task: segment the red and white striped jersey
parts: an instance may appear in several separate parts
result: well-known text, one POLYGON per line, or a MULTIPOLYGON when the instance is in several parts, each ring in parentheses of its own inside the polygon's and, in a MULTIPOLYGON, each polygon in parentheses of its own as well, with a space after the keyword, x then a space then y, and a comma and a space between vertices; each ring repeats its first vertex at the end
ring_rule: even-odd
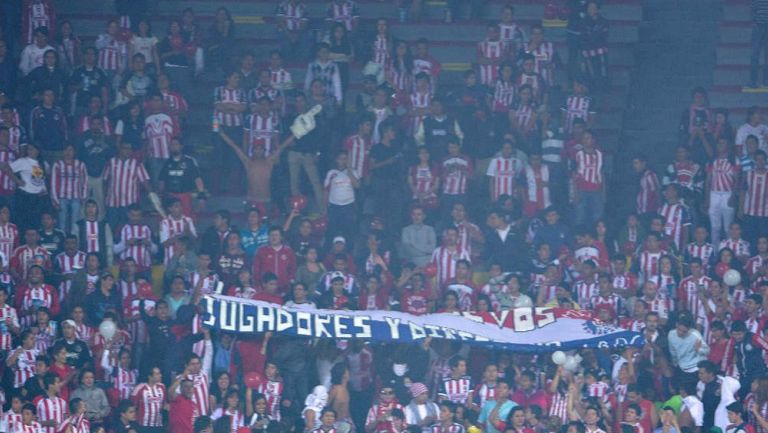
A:
MULTIPOLYGON (((538 288, 538 292, 544 292, 543 299, 544 303, 547 304, 553 301, 557 301, 557 288, 560 287, 558 284, 543 284, 538 288)), ((538 293, 535 294, 538 296, 538 293)))
POLYGON ((535 114, 537 110, 536 106, 533 104, 522 104, 518 103, 512 109, 517 128, 522 132, 526 133, 534 129, 536 125, 535 118, 535 114))
POLYGON ((436 248, 433 252, 431 261, 437 266, 437 282, 438 286, 442 286, 446 282, 455 278, 457 260, 470 260, 470 256, 467 251, 458 246, 453 251, 443 246, 441 246, 436 248))
POLYGON ((257 146, 263 146, 265 149, 265 155, 269 156, 272 152, 279 142, 280 124, 280 118, 271 111, 266 117, 256 114, 252 114, 247 117, 245 125, 244 132, 247 136, 249 145, 247 152, 249 155, 253 155, 253 149, 257 146))
POLYGON ((166 397, 166 389, 164 384, 160 383, 153 385, 146 383, 142 383, 134 388, 132 399, 137 406, 138 412, 137 421, 141 427, 162 427, 162 412, 166 397))
POLYGON ((127 54, 127 47, 126 43, 108 34, 100 34, 96 42, 96 46, 98 50, 97 66, 108 72, 121 72, 125 67, 125 57, 127 54))
POLYGON ((549 410, 549 416, 557 418, 564 424, 568 422, 567 406, 568 396, 561 392, 556 392, 551 394, 551 398, 549 410))
POLYGON ((429 428, 430 433, 465 433, 466 430, 463 425, 455 422, 453 422, 450 426, 446 427, 439 423, 433 425, 429 428))
POLYGON ((659 274, 659 264, 660 258, 668 253, 664 249, 657 252, 641 251, 638 258, 639 275, 642 281, 648 281, 651 277, 659 274))
POLYGON ((188 104, 185 98, 179 93, 172 91, 163 91, 161 93, 164 105, 164 112, 168 114, 172 119, 174 125, 178 128, 180 124, 180 115, 188 111, 188 104))
POLYGON ((625 329, 636 332, 641 332, 645 327, 645 323, 644 319, 625 318, 627 319, 620 320, 620 324, 619 326, 625 329))
POLYGON ((60 204, 60 199, 64 199, 83 200, 87 198, 87 173, 85 165, 82 161, 74 160, 69 164, 62 159, 54 163, 51 172, 51 188, 50 192, 52 202, 56 205, 60 204))
MULTIPOLYGON (((280 91, 274 87, 270 84, 271 85, 260 85, 252 89, 248 93, 248 99, 252 105, 253 104, 257 103, 259 99, 265 97, 272 101, 276 101, 280 96, 280 91)), ((250 113, 246 118, 246 127, 250 122, 247 118, 249 116, 253 116, 250 113)))
POLYGON ((665 296, 670 297, 674 297, 677 291, 679 285, 677 281, 676 277, 670 274, 664 274, 662 273, 649 277, 648 281, 653 282, 657 287, 658 293, 665 296))
POLYGON ((479 232, 480 230, 478 226, 468 221, 466 221, 459 223, 454 223, 454 227, 458 230, 458 240, 457 244, 461 249, 471 255, 472 253, 470 238, 470 232, 479 232))
MULTIPOLYGON (((200 289, 200 293, 203 295, 212 294, 216 293, 217 286, 220 279, 217 273, 213 273, 203 277, 203 281, 202 286, 200 289)), ((189 274, 189 280, 188 282, 190 287, 196 287, 201 278, 201 274, 197 272, 192 272, 194 273, 189 274)))
POLYGON ((243 413, 239 410, 232 410, 224 408, 216 408, 211 415, 211 420, 216 420, 224 416, 230 417, 230 433, 236 433, 240 428, 245 426, 245 421, 243 413))
POLYGON ((51 1, 39 0, 41 1, 33 1, 25 4, 23 20, 23 32, 24 44, 32 44, 34 41, 34 30, 40 27, 45 27, 52 31, 57 28, 54 26, 56 15, 51 1))
POLYGON ((151 257, 152 251, 152 247, 139 242, 134 245, 127 245, 127 241, 132 240, 142 241, 146 239, 151 239, 152 235, 150 227, 144 224, 127 224, 122 227, 120 234, 120 244, 126 244, 126 248, 119 254, 122 261, 128 258, 133 258, 136 262, 138 266, 144 269, 148 269, 151 265, 152 261, 151 257))
POLYGON ((728 239, 721 240, 718 248, 718 252, 725 248, 731 249, 736 257, 746 256, 750 256, 750 243, 745 240, 740 238, 736 240, 730 238, 726 238, 728 239))
POLYGON ((616 317, 623 315, 623 301, 621 297, 613 293, 607 296, 596 295, 592 297, 589 303, 589 309, 594 310, 602 306, 610 306, 613 310, 616 317))
POLYGON ((491 62, 490 64, 479 64, 480 82, 482 85, 491 86, 496 82, 498 75, 499 64, 505 55, 505 49, 504 44, 501 40, 493 41, 487 39, 478 43, 477 48, 477 56, 479 60, 483 60, 491 62))
MULTIPOLYGON (((147 343, 148 341, 146 325, 141 318, 140 311, 141 299, 135 295, 131 295, 124 297, 123 306, 123 315, 125 319, 134 319, 126 323, 126 328, 130 336, 131 340, 137 343, 147 343)), ((144 299, 144 308, 146 313, 151 314, 154 310, 156 301, 152 299, 144 299)))
MULTIPOLYGON (((11 223, 0 225, 0 255, 6 259, 4 260, 9 260, 14 255, 14 251, 18 246, 19 239, 18 230, 15 224, 11 223)), ((9 266, 7 262, 2 265, 9 266)))
MULTIPOLYGON (((683 308, 685 308, 694 315, 699 311, 699 306, 701 302, 699 295, 700 290, 708 290, 709 285, 712 280, 705 275, 695 279, 692 275, 683 279, 680 283, 678 289, 677 298, 683 308)), ((699 317, 696 317, 696 321, 698 321, 699 317)))
POLYGON ((707 171, 711 176, 711 180, 710 191, 715 192, 732 192, 734 189, 734 185, 738 167, 727 158, 718 158, 707 166, 707 171))
POLYGON ((602 152, 596 149, 592 152, 588 152, 584 150, 579 150, 576 154, 576 175, 577 173, 576 185, 579 190, 586 191, 596 191, 602 189, 603 177, 602 171, 603 165, 603 159, 602 152))
MULTIPOLYGON (((81 135, 90 129, 91 115, 87 114, 80 117, 76 126, 77 130, 77 135, 81 135)), ((102 116, 103 128, 104 135, 108 136, 112 135, 114 130, 111 121, 108 116, 102 116)))
POLYGON ((500 39, 504 44, 506 50, 511 50, 520 49, 514 45, 521 42, 524 38, 523 34, 522 27, 515 23, 498 23, 500 39))
POLYGON ((67 402, 58 396, 50 397, 46 396, 37 402, 37 419, 41 422, 52 421, 56 421, 56 426, 44 427, 43 431, 47 433, 57 433, 60 424, 63 423, 67 416, 67 402))
POLYGON ((40 246, 31 249, 28 245, 23 245, 16 248, 13 252, 11 258, 11 267, 17 270, 23 280, 27 280, 27 273, 30 267, 35 264, 40 265, 45 269, 50 268, 50 257, 48 251, 44 248, 40 246))
POLYGON ((206 373, 203 372, 189 375, 186 377, 194 383, 194 391, 192 400, 196 405, 199 416, 210 414, 209 389, 209 379, 206 373))
POLYGON ((127 298, 137 296, 139 287, 139 284, 135 281, 128 281, 121 278, 117 283, 120 292, 124 300, 127 300, 127 298))
POLYGON ((677 184, 687 189, 692 190, 700 188, 698 177, 701 175, 700 165, 692 161, 687 161, 683 162, 675 161, 667 167, 667 177, 665 177, 665 185, 667 182, 677 184))
POLYGON ((41 353, 47 353, 49 349, 52 345, 57 336, 58 327, 56 322, 50 321, 46 326, 37 325, 38 331, 35 337, 35 348, 41 353))
POLYGON ((516 93, 516 88, 514 82, 507 82, 500 79, 495 82, 492 106, 494 112, 502 113, 506 113, 512 108, 516 93))
POLYGON ((692 258, 698 258, 702 260, 702 264, 705 271, 709 268, 709 264, 712 257, 714 253, 714 247, 709 243, 705 243, 701 245, 694 242, 690 242, 686 247, 687 257, 688 261, 692 258))
POLYGON ((14 379, 14 388, 21 388, 27 380, 35 375, 35 368, 36 358, 39 354, 39 350, 32 348, 34 349, 23 349, 17 359, 16 363, 12 367, 14 379))
POLYGON ((6 432, 17 432, 17 425, 22 423, 22 417, 21 413, 16 413, 10 410, 2 414, 0 418, 0 425, 4 426, 6 432))
POLYGON ((470 376, 464 376, 458 379, 454 379, 449 376, 443 379, 438 392, 438 397, 444 400, 448 400, 454 403, 463 405, 471 401, 471 396, 473 391, 472 380, 470 376))
POLYGON ((18 328, 20 325, 17 312, 15 308, 7 304, 5 305, 0 305, 0 351, 10 351, 12 347, 13 336, 5 323, 9 321, 13 327, 18 328))
POLYGON ((140 197, 139 192, 139 184, 149 181, 149 176, 143 164, 135 158, 128 158, 124 160, 114 157, 109 160, 105 169, 103 177, 107 183, 106 204, 109 207, 125 207, 139 202, 140 197))
MULTIPOLYGON (((214 103, 235 103, 245 105, 246 103, 246 94, 244 90, 240 89, 229 89, 225 86, 218 86, 214 92, 214 103)), ((214 114, 221 126, 231 127, 242 126, 243 122, 243 113, 227 113, 216 110, 215 109, 214 114)))
POLYGON ((553 84, 553 79, 552 68, 555 54, 554 45, 550 42, 542 42, 537 48, 532 49, 530 45, 526 45, 525 52, 534 56, 534 72, 542 76, 548 86, 553 84))
POLYGON ((576 296, 580 308, 589 310, 591 301, 593 297, 599 296, 599 288, 597 283, 595 280, 591 281, 580 280, 574 284, 573 291, 576 296))
POLYGON ((99 252, 100 248, 99 239, 100 235, 99 231, 100 231, 99 221, 95 221, 85 220, 84 225, 85 237, 86 253, 99 252))
POLYGON ((394 60, 390 61, 385 70, 386 77, 388 82, 397 93, 409 93, 412 91, 413 83, 413 74, 407 70, 403 63, 398 61, 399 67, 397 68, 394 67, 394 60))
POLYGON ((768 257, 764 257, 760 255, 755 256, 750 258, 747 262, 744 268, 750 278, 753 278, 761 267, 768 263, 768 257))
POLYGON ((660 186, 657 174, 652 170, 648 169, 641 175, 640 184, 640 188, 638 192, 636 204, 638 214, 655 213, 659 205, 660 186))
MULTIPOLYGON (((9 195, 14 192, 16 187, 15 183, 9 175, 0 171, 0 195, 9 195)), ((15 160, 15 155, 12 151, 8 150, 0 150, 0 163, 5 163, 9 164, 15 160)))
POLYGON ((623 274, 617 275, 613 275, 612 280, 612 285, 614 289, 623 290, 628 290, 632 291, 636 290, 637 286, 637 279, 635 275, 628 272, 623 274))
POLYGON ((289 86, 293 83, 291 73, 283 68, 275 70, 269 68, 270 76, 270 84, 273 88, 280 89, 284 89, 289 86))
MULTIPOLYGON (((192 237, 196 238, 197 234, 194 222, 189 216, 183 216, 177 220, 170 215, 161 221, 159 234, 161 244, 172 238, 187 233, 192 237)), ((174 245, 171 243, 170 245, 164 246, 164 265, 167 266, 174 255, 174 245)))
POLYGON ((261 382, 257 388, 257 391, 267 397, 267 411, 270 417, 274 420, 280 420, 280 406, 282 394, 284 389, 284 384, 280 381, 276 381, 267 379, 261 382))
POLYGON ((38 421, 33 421, 28 425, 21 422, 16 424, 16 430, 12 433, 42 433, 47 432, 38 421))
POLYGON ((359 17, 357 6, 354 1, 348 0, 340 1, 332 1, 328 8, 328 17, 327 19, 334 22, 343 24, 348 31, 352 31, 354 28, 359 17))
POLYGON ((130 399, 133 394, 133 391, 136 386, 138 371, 135 369, 131 369, 127 370, 117 366, 109 376, 108 379, 112 384, 113 388, 117 391, 120 400, 126 399, 130 399))
POLYGON ((664 232, 666 235, 673 239, 675 246, 678 251, 682 249, 683 231, 688 229, 692 223, 688 207, 681 203, 665 203, 662 207, 659 212, 665 219, 664 232))
POLYGON ((429 194, 430 196, 434 196, 434 194, 430 194, 439 179, 439 174, 437 168, 433 166, 424 167, 419 165, 416 165, 409 168, 409 175, 414 183, 416 191, 412 198, 415 199, 419 198, 419 194, 429 194))
POLYGON ((485 402, 490 401, 495 399, 495 393, 496 384, 490 385, 486 383, 483 383, 476 386, 474 392, 474 399, 478 406, 482 408, 484 406, 485 402))
POLYGON ((768 171, 764 171, 760 172, 756 169, 750 171, 745 174, 744 183, 744 214, 756 217, 768 217, 768 171))
POLYGON ((90 433, 90 423, 88 419, 84 415, 77 415, 71 416, 67 419, 64 422, 59 428, 59 432, 66 432, 69 427, 70 429, 70 433, 90 433))
POLYGON ((20 149, 23 138, 26 134, 22 127, 18 126, 18 113, 15 113, 16 118, 14 125, 6 125, 9 129, 9 142, 8 147, 10 151, 17 155, 20 149))
POLYGON ((449 156, 444 159, 441 166, 442 184, 442 190, 443 194, 454 195, 461 195, 466 193, 468 179, 473 175, 473 165, 471 160, 467 157, 463 155, 453 157, 449 156))
POLYGON ((168 114, 162 113, 156 113, 146 117, 144 124, 144 137, 147 144, 148 156, 160 159, 168 159, 170 155, 169 145, 173 137, 179 134, 178 126, 174 123, 172 118, 168 114))
POLYGON ((390 47, 389 46, 389 39, 386 37, 381 35, 377 35, 373 42, 373 57, 372 61, 382 66, 386 66, 389 62, 390 47))
POLYGON ((658 294, 652 301, 648 302, 651 311, 657 313, 661 319, 668 319, 671 312, 674 311, 674 302, 671 298, 658 294))
POLYGON ((536 209, 539 210, 549 207, 552 203, 550 195, 550 189, 549 184, 550 178, 549 165, 542 164, 537 169, 529 165, 525 167, 525 176, 527 188, 527 201, 536 204, 536 209))
MULTIPOLYGON (((80 269, 84 268, 85 265, 86 253, 77 250, 74 255, 70 256, 65 252, 58 254, 55 258, 55 267, 58 273, 65 276, 75 274, 80 269)), ((72 280, 62 280, 59 285, 59 299, 66 299, 72 284, 72 280)))
POLYGON ((301 23, 307 20, 306 16, 304 3, 299 1, 293 2, 287 0, 282 2, 281 2, 277 9, 277 16, 285 20, 286 29, 291 31, 300 29, 301 23))
POLYGON ((90 344, 93 338, 95 332, 94 328, 88 326, 84 323, 80 323, 75 326, 76 338, 90 344))
POLYGON ((573 123, 576 119, 581 119, 586 122, 589 116, 590 115, 595 113, 591 97, 587 96, 582 96, 572 95, 566 98, 565 104, 561 109, 565 114, 565 124, 566 132, 570 133, 572 131, 573 123))
MULTIPOLYGON (((410 95, 410 104, 411 110, 420 109, 427 109, 431 106, 432 94, 429 92, 423 93, 415 92, 410 95)), ((411 115, 411 131, 415 133, 418 129, 420 124, 422 123, 426 116, 424 115, 415 115, 412 110, 411 115)))
POLYGON ((369 161, 369 156, 372 145, 370 137, 367 138, 357 134, 348 137, 345 141, 344 146, 349 155, 349 166, 360 180, 366 177, 368 173, 369 161))
POLYGON ((532 88, 533 99, 540 104, 546 85, 541 75, 535 73, 531 74, 521 73, 516 80, 516 84, 518 89, 524 85, 528 85, 532 88))
POLYGON ((472 308, 475 296, 478 291, 471 283, 471 281, 462 283, 451 279, 444 287, 443 293, 450 291, 454 291, 458 296, 458 307, 464 311, 472 311, 472 308))
POLYGON ((522 162, 518 159, 513 157, 507 158, 501 156, 497 156, 490 161, 486 174, 494 179, 493 187, 491 191, 491 200, 496 201, 501 194, 514 195, 514 190, 516 186, 517 179, 521 176, 524 167, 522 162))

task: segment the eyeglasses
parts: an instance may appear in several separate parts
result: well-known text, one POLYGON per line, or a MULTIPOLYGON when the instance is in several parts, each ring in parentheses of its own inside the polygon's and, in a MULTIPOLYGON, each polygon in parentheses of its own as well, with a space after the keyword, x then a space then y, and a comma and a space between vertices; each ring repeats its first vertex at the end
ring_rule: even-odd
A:
POLYGON ((381 389, 380 394, 385 395, 392 395, 394 392, 390 390, 382 390, 381 389))

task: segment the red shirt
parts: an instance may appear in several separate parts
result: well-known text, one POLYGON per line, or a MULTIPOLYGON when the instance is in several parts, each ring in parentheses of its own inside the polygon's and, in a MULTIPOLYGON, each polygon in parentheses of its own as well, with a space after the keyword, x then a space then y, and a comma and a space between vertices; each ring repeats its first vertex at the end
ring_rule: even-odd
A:
POLYGON ((517 390, 512 394, 510 399, 521 406, 528 408, 532 405, 536 405, 542 408, 542 409, 546 414, 548 407, 548 401, 546 393, 540 390, 534 392, 529 394, 522 390, 517 390))
POLYGON ((178 395, 171 404, 171 408, 169 412, 169 421, 170 433, 194 433, 193 423, 197 415, 196 405, 192 400, 187 398, 182 395, 178 395))
POLYGON ((254 279, 261 280, 265 272, 272 272, 277 275, 279 288, 284 292, 288 289, 290 282, 295 275, 296 269, 296 258, 292 249, 288 245, 283 245, 277 249, 269 245, 265 245, 257 250, 253 260, 252 271, 254 279))

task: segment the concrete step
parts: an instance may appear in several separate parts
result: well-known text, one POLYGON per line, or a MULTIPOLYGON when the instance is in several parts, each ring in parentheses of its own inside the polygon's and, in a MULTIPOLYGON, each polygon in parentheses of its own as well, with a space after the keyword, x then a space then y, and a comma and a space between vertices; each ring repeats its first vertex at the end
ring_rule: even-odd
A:
POLYGON ((717 65, 730 64, 748 64, 751 53, 751 48, 749 43, 721 43, 716 47, 717 65))
POLYGON ((710 105, 713 107, 720 107, 730 109, 748 107, 754 105, 764 106, 768 100, 768 94, 764 93, 741 93, 741 86, 724 86, 713 89, 709 93, 710 105))

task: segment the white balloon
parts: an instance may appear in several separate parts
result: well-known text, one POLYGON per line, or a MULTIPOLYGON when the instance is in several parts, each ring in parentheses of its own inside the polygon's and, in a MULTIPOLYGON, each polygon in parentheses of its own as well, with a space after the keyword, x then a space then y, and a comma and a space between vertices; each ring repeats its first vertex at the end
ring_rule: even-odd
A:
POLYGON ((573 372, 577 369, 579 364, 575 358, 570 356, 569 356, 566 361, 564 365, 564 368, 569 371, 573 372))
POLYGON ((567 355, 562 351, 556 351, 552 353, 552 361, 557 365, 564 365, 567 360, 567 355))
POLYGON ((726 271, 723 276, 723 280, 725 284, 732 287, 738 285, 741 281, 741 275, 738 271, 734 269, 729 269, 731 270, 726 271))
POLYGON ((107 340, 111 340, 116 333, 117 329, 116 324, 111 320, 103 320, 99 326, 99 333, 107 340))

